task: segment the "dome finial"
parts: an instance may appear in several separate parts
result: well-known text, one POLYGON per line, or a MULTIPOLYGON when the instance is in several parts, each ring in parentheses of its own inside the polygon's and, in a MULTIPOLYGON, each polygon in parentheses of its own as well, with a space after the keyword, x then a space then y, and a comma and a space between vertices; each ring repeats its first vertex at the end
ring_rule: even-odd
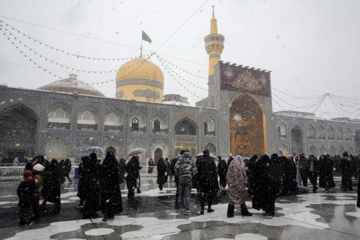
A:
POLYGON ((214 5, 212 5, 213 11, 213 19, 215 17, 214 10, 214 5))

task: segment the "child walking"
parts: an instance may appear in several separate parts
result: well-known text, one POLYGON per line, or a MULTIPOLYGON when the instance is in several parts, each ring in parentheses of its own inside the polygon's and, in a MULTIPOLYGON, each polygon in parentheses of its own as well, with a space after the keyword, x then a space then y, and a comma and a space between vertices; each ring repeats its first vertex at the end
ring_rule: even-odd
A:
POLYGON ((31 222, 33 215, 33 209, 31 208, 35 208, 36 202, 35 198, 37 194, 37 189, 36 184, 33 177, 33 173, 29 170, 25 170, 24 173, 24 177, 22 181, 20 183, 18 187, 17 192, 19 199, 18 207, 19 206, 20 207, 19 212, 19 225, 29 225, 31 222))

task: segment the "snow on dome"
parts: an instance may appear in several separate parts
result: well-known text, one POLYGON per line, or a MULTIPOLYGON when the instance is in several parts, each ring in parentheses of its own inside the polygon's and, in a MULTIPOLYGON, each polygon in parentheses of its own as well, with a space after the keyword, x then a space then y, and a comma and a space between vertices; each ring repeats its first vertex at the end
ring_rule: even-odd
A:
POLYGON ((86 83, 78 79, 76 74, 69 74, 69 78, 56 81, 38 88, 38 89, 43 90, 54 91, 58 92, 71 93, 76 93, 84 95, 91 95, 95 96, 106 97, 102 93, 86 83))

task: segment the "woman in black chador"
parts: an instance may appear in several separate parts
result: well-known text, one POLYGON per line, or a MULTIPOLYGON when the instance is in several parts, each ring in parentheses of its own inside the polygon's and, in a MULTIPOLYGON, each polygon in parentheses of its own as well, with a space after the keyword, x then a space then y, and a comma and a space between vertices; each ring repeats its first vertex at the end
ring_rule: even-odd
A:
POLYGON ((321 155, 320 158, 318 166, 319 166, 319 187, 324 188, 325 188, 325 192, 328 193, 330 188, 334 188, 335 186, 334 180, 333 177, 333 172, 332 174, 333 168, 332 163, 325 155, 321 155))
POLYGON ((140 168, 139 161, 137 156, 133 156, 129 161, 126 166, 126 171, 127 173, 126 180, 128 191, 128 200, 131 202, 135 203, 137 202, 134 197, 134 189, 135 191, 137 181, 140 181, 140 176, 139 172, 140 168))
POLYGON ((225 189, 227 183, 226 180, 226 176, 228 168, 228 166, 225 160, 220 157, 222 156, 218 156, 218 165, 217 167, 218 173, 220 180, 220 187, 223 189, 225 189))
POLYGON ((164 159, 162 158, 160 158, 157 164, 157 172, 158 170, 157 179, 157 184, 159 185, 159 189, 161 190, 163 189, 163 185, 167 182, 167 166, 164 159))
POLYGON ((66 177, 71 184, 72 180, 71 180, 69 175, 71 171, 71 161, 68 159, 66 159, 64 163, 65 170, 64 173, 64 179, 65 181, 65 177, 66 177))
POLYGON ((85 156, 81 158, 81 162, 79 164, 78 172, 80 179, 79 177, 78 186, 78 191, 77 195, 80 199, 80 201, 79 206, 83 206, 86 196, 85 188, 86 184, 84 175, 84 167, 89 159, 89 157, 87 156, 85 156))
POLYGON ((278 194, 279 186, 277 186, 278 182, 277 180, 278 176, 274 177, 276 171, 274 171, 276 167, 271 161, 268 155, 264 154, 265 155, 261 155, 256 163, 254 170, 253 188, 254 192, 253 199, 253 208, 258 210, 261 209, 266 212, 263 214, 268 218, 274 217, 275 209, 275 199, 278 194))
POLYGON ((104 215, 103 222, 107 222, 107 219, 114 219, 114 215, 123 212, 121 193, 119 184, 119 170, 117 166, 117 162, 113 152, 109 151, 106 155, 105 159, 100 167, 100 175, 101 197, 101 209, 104 215))
POLYGON ((58 161, 56 159, 52 159, 50 165, 47 166, 44 172, 44 187, 42 193, 42 195, 44 199, 43 203, 41 205, 41 209, 45 209, 46 204, 47 202, 51 202, 55 204, 55 210, 54 208, 55 213, 60 211, 61 204, 60 193, 61 195, 60 184, 62 176, 60 170, 58 161))
POLYGON ((98 184, 99 178, 99 166, 97 161, 97 157, 96 153, 91 153, 88 160, 84 162, 84 167, 83 174, 85 186, 84 185, 85 199, 85 204, 83 210, 83 219, 92 218, 98 217, 97 213, 100 197, 100 193, 98 184))

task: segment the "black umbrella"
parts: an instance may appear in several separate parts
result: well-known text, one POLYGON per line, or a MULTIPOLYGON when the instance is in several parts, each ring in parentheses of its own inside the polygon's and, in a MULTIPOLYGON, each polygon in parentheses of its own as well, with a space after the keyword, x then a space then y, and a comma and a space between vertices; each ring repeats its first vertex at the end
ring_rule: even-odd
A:
POLYGON ((146 150, 141 148, 137 148, 135 149, 134 149, 129 152, 127 157, 139 155, 140 154, 146 152, 146 150))
POLYGON ((92 146, 86 149, 86 151, 90 153, 105 153, 104 149, 98 146, 92 146))

